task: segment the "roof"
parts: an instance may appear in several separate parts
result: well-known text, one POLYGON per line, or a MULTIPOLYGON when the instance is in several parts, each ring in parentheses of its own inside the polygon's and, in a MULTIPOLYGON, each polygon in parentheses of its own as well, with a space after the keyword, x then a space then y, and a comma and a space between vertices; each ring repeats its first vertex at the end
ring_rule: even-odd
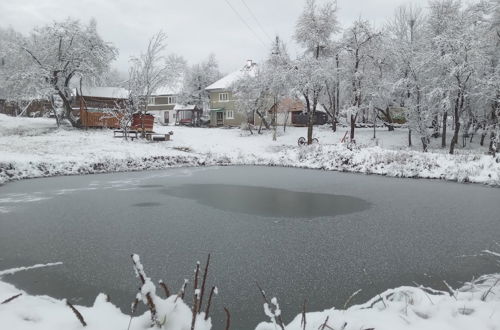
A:
POLYGON ((189 105, 175 104, 174 109, 175 110, 180 110, 178 111, 185 110, 195 110, 197 109, 196 105, 189 105))
POLYGON ((286 112, 303 111, 305 108, 305 103, 301 100, 288 97, 280 101, 278 105, 278 112, 286 112))
POLYGON ((129 95, 129 91, 127 89, 119 87, 82 87, 82 89, 78 88, 76 90, 76 94, 86 97, 97 97, 104 98, 123 99, 127 99, 129 95))
POLYGON ((206 91, 215 90, 225 90, 230 88, 237 80, 241 78, 246 74, 250 74, 251 76, 255 76, 257 69, 257 64, 249 60, 246 65, 242 68, 227 75, 205 88, 206 91))
POLYGON ((170 95, 177 95, 181 93, 183 88, 183 75, 180 75, 177 79, 156 89, 157 90, 152 93, 153 96, 170 95))
MULTIPOLYGON (((291 102, 288 104, 284 106, 290 106, 289 110, 288 111, 292 112, 296 112, 300 111, 303 112, 307 112, 306 103, 304 97, 300 97, 297 99, 293 100, 289 98, 287 99, 290 100, 285 102, 291 102), (300 105, 301 103, 302 107, 300 105)), ((316 112, 327 112, 324 106, 323 105, 318 103, 316 106, 316 112)), ((281 104, 278 109, 278 111, 282 111, 279 109, 283 106, 281 104)), ((284 101, 287 100, 286 98, 284 101)))

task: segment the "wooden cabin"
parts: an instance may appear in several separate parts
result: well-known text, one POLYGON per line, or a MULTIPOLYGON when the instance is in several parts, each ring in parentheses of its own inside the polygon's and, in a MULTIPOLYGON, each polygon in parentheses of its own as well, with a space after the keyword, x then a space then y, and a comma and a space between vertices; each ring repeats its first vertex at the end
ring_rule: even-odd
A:
POLYGON ((126 89, 115 87, 83 87, 83 88, 75 90, 75 97, 72 105, 74 110, 79 110, 81 126, 86 128, 93 127, 120 128, 119 119, 119 110, 125 109, 128 96, 128 92, 126 89))

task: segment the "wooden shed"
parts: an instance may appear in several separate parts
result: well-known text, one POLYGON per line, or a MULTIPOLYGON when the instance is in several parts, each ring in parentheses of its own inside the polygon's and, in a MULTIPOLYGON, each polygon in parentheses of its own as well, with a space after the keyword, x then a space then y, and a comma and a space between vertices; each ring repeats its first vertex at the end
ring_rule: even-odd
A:
POLYGON ((115 87, 83 87, 85 88, 75 90, 75 97, 73 101, 73 109, 79 109, 80 119, 82 127, 96 127, 119 128, 119 110, 125 109, 128 96, 128 92, 126 89, 115 87))

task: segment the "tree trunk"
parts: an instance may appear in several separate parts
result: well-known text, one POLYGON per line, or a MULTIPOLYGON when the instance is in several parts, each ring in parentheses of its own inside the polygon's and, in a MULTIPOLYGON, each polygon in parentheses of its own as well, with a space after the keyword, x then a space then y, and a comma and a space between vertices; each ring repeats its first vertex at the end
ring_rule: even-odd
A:
POLYGON ((442 128, 442 147, 445 148, 446 146, 447 121, 448 113, 446 110, 443 114, 443 118, 442 123, 443 127, 442 128))
POLYGON ((289 116, 290 112, 288 111, 286 111, 285 117, 283 125, 283 132, 286 132, 287 123, 289 116))
POLYGON ((275 105, 275 108, 273 114, 273 141, 276 141, 277 139, 277 105, 275 105))
POLYGON ((455 129, 453 137, 450 145, 450 149, 449 153, 452 154, 454 154, 455 145, 458 143, 458 135, 460 128, 460 124, 457 120, 455 124, 455 129))
POLYGON ((56 124, 59 129, 60 126, 60 121, 59 114, 58 114, 56 109, 54 107, 53 110, 54 116, 56 120, 56 124))
POLYGON ((432 122, 433 133, 432 136, 434 138, 438 138, 440 136, 439 129, 439 118, 438 114, 436 114, 433 119, 432 122))
POLYGON ((462 92, 461 89, 458 93, 457 98, 455 102, 454 113, 454 132, 450 147, 449 153, 454 154, 455 147, 458 143, 459 132, 461 127, 460 120, 460 113, 462 108, 463 110, 464 97, 462 92))
POLYGON ((312 144, 313 136, 313 128, 315 113, 316 112, 312 111, 309 114, 308 121, 307 140, 307 144, 310 145, 312 144))
POLYGON ((389 107, 386 107, 385 111, 380 108, 376 108, 379 112, 383 114, 384 118, 383 120, 387 121, 385 125, 388 127, 388 131, 394 131, 393 119, 390 111, 389 107))
POLYGON ((412 131, 410 128, 408 131, 408 143, 409 147, 412 147, 412 131))
POLYGON ((59 90, 57 92, 60 98, 62 99, 64 108, 64 116, 70 123, 73 127, 78 127, 78 123, 77 119, 73 116, 71 102, 67 99, 66 95, 59 90))
POLYGON ((484 142, 486 135, 486 134, 484 131, 481 135, 480 144, 480 146, 484 146, 484 142))
POLYGON ((355 116, 351 114, 350 123, 350 141, 352 142, 354 140, 355 132, 355 128, 356 116, 355 116))
POLYGON ((390 111, 388 106, 387 108, 387 120, 389 123, 389 125, 387 125, 387 127, 389 130, 389 132, 393 132, 394 130, 394 125, 390 125, 391 124, 395 121, 392 120, 391 109, 390 111))
POLYGON ((497 148, 497 138, 496 133, 493 129, 490 135, 489 153, 494 157, 496 156, 497 148))
POLYGON ((428 137, 422 137, 421 139, 423 148, 423 152, 427 152, 428 151, 428 147, 429 143, 430 142, 428 137))
MULTIPOLYGON (((270 129, 270 126, 266 119, 264 117, 262 113, 258 110, 255 111, 261 120, 261 127, 263 123, 265 127, 267 128, 265 129, 270 129)), ((259 135, 260 133, 260 127, 259 129, 259 135)))

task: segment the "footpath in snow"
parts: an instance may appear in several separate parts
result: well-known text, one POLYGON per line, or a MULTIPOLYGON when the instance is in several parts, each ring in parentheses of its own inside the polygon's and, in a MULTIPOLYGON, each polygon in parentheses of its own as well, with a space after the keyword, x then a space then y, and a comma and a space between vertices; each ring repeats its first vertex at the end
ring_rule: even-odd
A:
POLYGON ((327 126, 316 128, 315 137, 319 138, 320 144, 307 147, 297 147, 297 139, 307 133, 305 128, 288 127, 285 133, 280 126, 277 141, 272 141, 270 132, 252 135, 239 129, 171 127, 154 126, 157 132, 174 131, 173 141, 154 143, 143 141, 126 141, 115 138, 110 130, 81 130, 69 128, 56 129, 53 119, 16 118, 0 115, 0 183, 27 178, 126 171, 133 171, 188 166, 237 165, 255 165, 282 166, 375 174, 400 177, 442 179, 461 182, 469 182, 500 186, 500 156, 496 158, 486 154, 486 149, 473 144, 464 149, 459 149, 456 155, 449 155, 446 150, 436 148, 427 153, 420 152, 417 145, 413 149, 405 147, 407 132, 403 129, 390 132, 384 129, 378 131, 376 140, 372 139, 373 133, 371 129, 357 129, 358 146, 351 150, 340 142, 347 128, 341 128, 334 134, 327 126))

